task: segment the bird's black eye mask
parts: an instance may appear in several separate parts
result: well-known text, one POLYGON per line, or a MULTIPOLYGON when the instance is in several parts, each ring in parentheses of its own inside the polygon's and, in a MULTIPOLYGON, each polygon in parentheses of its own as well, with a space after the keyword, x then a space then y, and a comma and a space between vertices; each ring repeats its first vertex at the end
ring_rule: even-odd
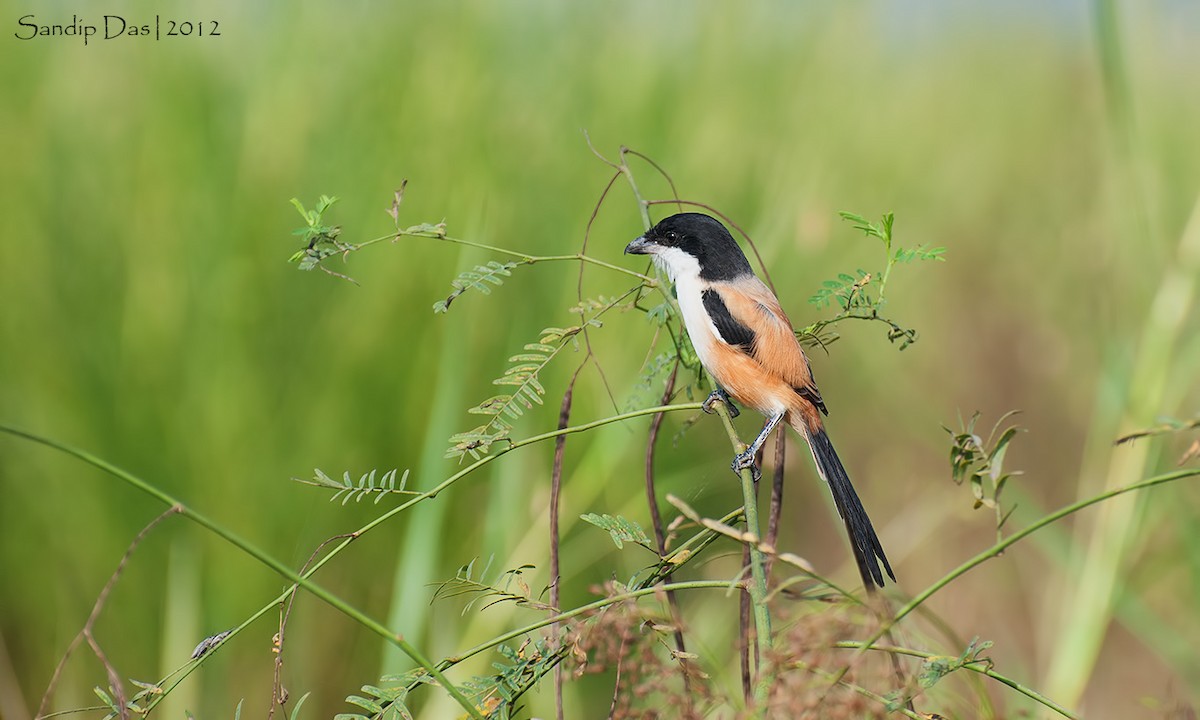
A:
POLYGON ((667 247, 679 247, 683 238, 678 232, 673 230, 654 234, 650 237, 660 245, 667 247))

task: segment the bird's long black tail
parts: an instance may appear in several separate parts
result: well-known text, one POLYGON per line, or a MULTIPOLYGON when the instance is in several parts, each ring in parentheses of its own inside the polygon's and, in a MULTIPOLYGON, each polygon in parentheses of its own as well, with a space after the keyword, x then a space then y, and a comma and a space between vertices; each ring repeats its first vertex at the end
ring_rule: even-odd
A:
POLYGON ((880 566, 894 582, 895 577, 871 522, 840 460, 823 428, 812 431, 797 422, 797 429, 806 437, 819 472, 830 487, 836 507, 846 527, 854 554, 864 585, 868 591, 873 591, 875 586, 882 587, 884 580, 880 566))

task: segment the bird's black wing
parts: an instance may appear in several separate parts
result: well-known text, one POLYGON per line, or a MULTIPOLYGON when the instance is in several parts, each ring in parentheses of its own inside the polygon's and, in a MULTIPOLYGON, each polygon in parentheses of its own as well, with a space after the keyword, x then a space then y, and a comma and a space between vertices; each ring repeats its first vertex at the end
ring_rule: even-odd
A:
POLYGON ((711 289, 702 291, 702 302, 707 313, 722 340, 729 345, 737 347, 748 353, 752 351, 755 335, 753 330, 736 319, 730 312, 718 291, 711 289))

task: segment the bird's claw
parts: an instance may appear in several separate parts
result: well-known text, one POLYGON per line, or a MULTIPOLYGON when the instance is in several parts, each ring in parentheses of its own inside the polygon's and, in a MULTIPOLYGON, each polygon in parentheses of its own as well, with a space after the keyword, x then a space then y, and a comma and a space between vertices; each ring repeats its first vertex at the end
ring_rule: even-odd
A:
POLYGON ((735 418, 740 415, 740 411, 733 403, 722 389, 717 389, 712 391, 705 401, 702 403, 701 410, 707 414, 714 414, 713 404, 717 402, 723 403, 726 407, 731 418, 735 418))
POLYGON ((751 469, 753 480, 757 482, 761 476, 761 472, 755 461, 755 453, 748 449, 745 451, 737 454, 731 464, 731 468, 735 474, 740 475, 741 471, 745 469, 751 469))

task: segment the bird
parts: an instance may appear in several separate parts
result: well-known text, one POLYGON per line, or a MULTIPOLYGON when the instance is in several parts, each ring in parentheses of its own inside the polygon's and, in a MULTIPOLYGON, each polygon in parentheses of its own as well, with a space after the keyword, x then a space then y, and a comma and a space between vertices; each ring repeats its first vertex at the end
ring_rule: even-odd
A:
POLYGON ((702 365, 711 375, 717 386, 702 405, 707 413, 720 400, 736 415, 736 406, 729 403, 729 398, 766 416, 762 430, 746 450, 736 455, 731 466, 735 473, 748 468, 758 476, 756 457, 765 440, 782 420, 807 441, 819 474, 830 488, 837 511, 843 520, 864 586, 869 593, 884 586, 883 571, 895 582, 895 576, 867 513, 825 429, 822 415, 828 415, 827 406, 814 380, 810 364, 775 293, 755 273, 742 249, 721 222, 705 213, 687 212, 669 216, 626 246, 624 253, 648 255, 672 280, 686 331, 702 365))

